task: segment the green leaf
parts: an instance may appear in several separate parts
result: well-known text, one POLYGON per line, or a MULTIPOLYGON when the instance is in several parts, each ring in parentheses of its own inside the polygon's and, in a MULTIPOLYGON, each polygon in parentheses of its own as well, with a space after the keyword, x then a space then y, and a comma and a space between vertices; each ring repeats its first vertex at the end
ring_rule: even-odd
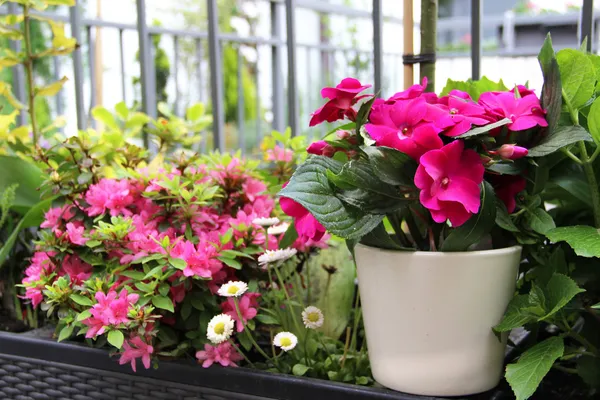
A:
POLYGON ((545 290, 544 290, 548 312, 541 320, 545 320, 552 316, 570 302, 577 294, 586 291, 583 289, 579 288, 575 282, 566 275, 555 273, 551 278, 546 286, 545 290))
POLYGON ((582 108, 594 94, 596 79, 595 69, 589 58, 583 53, 577 50, 571 49, 563 49, 558 52, 556 56, 560 72, 563 94, 573 108, 578 109, 582 108))
POLYGON ((592 104, 589 112, 587 117, 588 127, 590 133, 596 144, 600 144, 600 98, 597 98, 592 104))
POLYGON ((529 295, 517 295, 512 298, 500 323, 493 328, 495 332, 507 332, 522 326, 527 323, 532 321, 534 318, 526 309, 530 306, 529 295))
POLYGON ((328 172, 327 176, 332 183, 337 186, 336 196, 344 202, 361 210, 374 214, 384 214, 398 210, 414 200, 406 198, 398 189, 393 186, 383 182, 377 178, 370 164, 365 161, 352 160, 344 164, 339 173, 328 172))
POLYGON ((537 57, 544 76, 547 76, 550 70, 552 60, 555 59, 555 54, 552 43, 551 35, 548 33, 537 57))
POLYGON ((596 388, 600 388, 600 358, 586 355, 581 357, 577 361, 577 373, 583 380, 586 383, 591 387, 596 388))
POLYGON ((241 262, 235 259, 224 257, 218 257, 219 260, 230 267, 239 270, 241 270, 242 266, 241 262))
POLYGON ((0 155, 0 193, 1 193, 9 187, 16 183, 18 186, 15 193, 12 209, 20 214, 24 214, 32 207, 40 202, 40 194, 38 189, 42 184, 44 180, 44 173, 32 162, 27 161, 15 156, 8 156, 0 155))
POLYGON ((304 376, 309 369, 309 367, 303 364, 295 364, 292 369, 292 371, 293 375, 300 376, 304 376))
POLYGON ((391 185, 403 185, 408 184, 413 186, 414 176, 417 166, 413 159, 407 155, 395 149, 379 146, 368 146, 362 149, 368 156, 374 174, 382 181, 391 185))
POLYGON ((295 222, 292 222, 286 231, 279 243, 279 247, 280 249, 284 249, 291 246, 298 238, 298 233, 295 227, 295 222))
POLYGON ((155 307, 166 310, 172 312, 174 312, 174 307, 172 302, 171 299, 165 296, 159 296, 157 295, 152 297, 152 303, 155 307))
POLYGON ((479 213, 474 215, 464 224, 456 228, 452 229, 450 233, 444 241, 441 247, 441 251, 451 252, 460 251, 466 251, 470 246, 479 242, 483 236, 490 232, 495 225, 496 215, 496 198, 492 186, 486 181, 484 181, 481 190, 481 203, 479 213))
POLYGON ((373 104, 376 98, 374 95, 373 97, 361 105, 358 112, 355 120, 356 126, 356 133, 357 137, 361 138, 360 132, 360 128, 364 125, 367 120, 369 114, 373 104))
POLYGON ((49 96, 49 97, 57 95, 58 93, 62 88, 68 79, 65 75, 62 79, 46 86, 40 88, 36 88, 36 96, 49 96))
POLYGON ((327 178, 327 169, 339 174, 342 164, 326 157, 318 156, 312 156, 296 170, 289 183, 279 194, 294 200, 307 209, 330 233, 346 239, 353 239, 360 238, 377 226, 383 219, 384 215, 372 215, 344 203, 334 195, 334 192, 327 178))
POLYGON ((480 135, 488 132, 499 127, 512 123, 512 119, 506 118, 502 119, 502 120, 483 126, 472 129, 456 137, 459 138, 468 138, 474 136, 480 135))
POLYGON ((495 221, 498 226, 505 230, 512 232, 518 232, 520 231, 516 226, 510 217, 504 202, 499 199, 496 199, 496 217, 495 221))
POLYGON ((171 265, 175 268, 180 270, 184 270, 187 266, 187 262, 184 260, 180 258, 175 258, 169 257, 168 260, 170 264, 171 265))
POLYGON ((149 278, 153 277, 155 278, 160 276, 161 274, 162 276, 162 269, 165 267, 162 265, 160 265, 153 268, 147 273, 145 275, 142 279, 143 280, 149 279, 149 278))
POLYGON ((577 255, 584 257, 596 257, 600 258, 600 230, 590 226, 584 226, 580 225, 576 226, 561 227, 553 229, 546 234, 549 240, 555 243, 565 241, 571 246, 577 255))
POLYGON ((72 300, 76 303, 83 306, 91 306, 94 304, 91 299, 87 297, 73 293, 69 296, 71 300, 72 300))
POLYGON ((527 157, 541 157, 552 153, 564 147, 580 141, 591 141, 592 139, 589 133, 585 129, 580 126, 561 126, 553 131, 547 136, 541 140, 539 144, 529 150, 527 157))
POLYGON ((393 240, 389 233, 387 231, 383 223, 381 223, 371 231, 361 238, 360 243, 368 246, 385 249, 394 250, 414 250, 412 249, 407 249, 403 248, 400 244, 393 240))
POLYGON ((91 310, 85 310, 81 312, 80 312, 75 320, 79 322, 91 317, 92 315, 90 311, 91 310))
POLYGON ((528 223, 531 229, 536 232, 545 235, 549 231, 556 227, 553 219, 544 209, 540 208, 536 208, 532 210, 527 210, 526 217, 528 223))
POLYGON ((121 349, 124 341, 124 336, 122 332, 118 330, 112 330, 107 334, 107 339, 110 344, 118 349, 121 349))
POLYGON ((63 328, 62 328, 59 334, 58 338, 58 342, 60 342, 67 339, 71 336, 74 329, 74 325, 67 325, 63 328))
POLYGON ((118 131, 119 127, 112 113, 105 108, 101 106, 97 106, 92 109, 92 116, 98 121, 102 122, 106 127, 118 131))
POLYGON ((516 364, 509 364, 506 368, 506 378, 516 396, 517 400, 523 400, 528 399, 533 394, 544 377, 549 371, 555 361, 563 355, 564 351, 564 345, 562 337, 550 337, 534 346, 525 352, 520 358, 516 364))
POLYGON ((134 129, 142 127, 144 125, 150 121, 150 117, 142 113, 138 112, 132 114, 127 120, 125 124, 125 129, 134 129))
POLYGON ((51 206, 53 199, 48 199, 39 203, 30 209, 23 217, 0 249, 0 268, 9 255, 16 241, 21 230, 40 225, 44 218, 44 214, 51 206))
POLYGON ((205 111, 205 107, 204 104, 200 103, 196 103, 189 107, 186 111, 186 119, 193 122, 198 120, 199 118, 203 116, 205 111))
POLYGON ((256 316, 256 319, 260 322, 264 324, 271 325, 280 325, 280 323, 278 320, 271 316, 262 314, 260 314, 256 316))
POLYGON ((538 60, 542 70, 544 81, 541 94, 541 105, 546 111, 546 118, 548 122, 548 132, 553 132, 556 128, 560 118, 562 103, 562 87, 559 68, 551 41, 550 34, 548 34, 538 56, 538 60))
POLYGON ((119 273, 120 275, 131 278, 136 280, 140 280, 144 279, 145 274, 144 273, 140 271, 127 270, 119 273))
POLYGON ((115 105, 115 110, 118 116, 120 117, 124 120, 126 120, 129 114, 129 110, 125 102, 120 102, 115 105))

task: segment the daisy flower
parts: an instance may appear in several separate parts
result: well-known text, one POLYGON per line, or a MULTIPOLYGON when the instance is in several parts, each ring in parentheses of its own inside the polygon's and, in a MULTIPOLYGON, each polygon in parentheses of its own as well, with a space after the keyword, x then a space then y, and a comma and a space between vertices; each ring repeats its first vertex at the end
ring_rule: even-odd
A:
POLYGON ((298 340, 296 336, 290 332, 280 332, 275 336, 273 340, 273 344, 278 347, 287 352, 295 348, 297 344, 298 340))
POLYGON ((293 248, 285 248, 287 249, 266 250, 258 259, 260 265, 265 265, 267 264, 286 260, 294 256, 297 252, 297 250, 293 248))
POLYGON ((265 227, 274 226, 272 225, 277 225, 280 221, 278 218, 274 217, 272 218, 257 218, 253 219, 252 223, 258 225, 265 227))
POLYGON ((302 315, 303 322, 306 328, 311 329, 315 329, 319 328, 323 325, 324 321, 324 316, 321 310, 314 306, 308 306, 303 310, 302 315))
POLYGON ((207 334, 207 338, 214 344, 218 344, 222 343, 226 341, 230 338, 233 331, 234 325, 234 321, 229 315, 225 314, 219 314, 211 319, 208 325, 207 334))
POLYGON ((245 282, 237 281, 230 281, 222 285, 218 290, 218 295, 225 297, 238 297, 244 294, 248 290, 248 286, 245 282))
POLYGON ((267 229, 267 233, 270 235, 276 235, 281 234, 286 232, 289 227, 289 223, 284 222, 280 224, 272 226, 267 229))

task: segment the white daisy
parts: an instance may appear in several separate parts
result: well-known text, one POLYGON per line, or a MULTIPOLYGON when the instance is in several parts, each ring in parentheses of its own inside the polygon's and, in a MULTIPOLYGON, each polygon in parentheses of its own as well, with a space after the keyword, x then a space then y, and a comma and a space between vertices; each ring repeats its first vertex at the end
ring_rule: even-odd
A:
POLYGON ((311 329, 315 329, 319 328, 323 325, 324 321, 324 316, 321 310, 314 306, 308 306, 303 310, 302 315, 303 322, 306 328, 311 329))
POLYGON ((281 221, 278 218, 274 217, 272 218, 255 218, 251 223, 265 227, 267 227, 272 226, 277 224, 281 221))
POLYGON ((267 229, 267 233, 270 235, 278 235, 286 232, 291 224, 284 222, 278 225, 272 226, 267 229))
POLYGON ((273 340, 273 344, 278 347, 287 352, 295 348, 297 344, 298 340, 296 336, 290 332, 280 332, 275 336, 273 340))
POLYGON ((248 286, 245 282, 237 281, 230 281, 222 285, 218 290, 218 295, 226 297, 238 297, 244 294, 248 290, 248 286))
POLYGON ((297 250, 292 248, 285 248, 287 249, 266 250, 258 259, 260 265, 265 265, 267 264, 286 260, 294 256, 297 252, 297 250))
POLYGON ((224 342, 228 340, 233 332, 234 326, 234 321, 229 315, 225 314, 219 314, 211 319, 208 325, 207 334, 207 338, 214 344, 219 344, 224 342))

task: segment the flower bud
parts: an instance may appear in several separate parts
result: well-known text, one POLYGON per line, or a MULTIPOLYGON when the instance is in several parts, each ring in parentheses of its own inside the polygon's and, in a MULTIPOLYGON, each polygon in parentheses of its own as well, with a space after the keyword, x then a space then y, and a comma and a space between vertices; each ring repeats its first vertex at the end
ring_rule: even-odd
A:
POLYGON ((520 146, 509 144, 503 144, 499 149, 495 151, 490 153, 498 155, 503 158, 513 160, 519 159, 526 156, 528 154, 528 150, 525 148, 520 146))

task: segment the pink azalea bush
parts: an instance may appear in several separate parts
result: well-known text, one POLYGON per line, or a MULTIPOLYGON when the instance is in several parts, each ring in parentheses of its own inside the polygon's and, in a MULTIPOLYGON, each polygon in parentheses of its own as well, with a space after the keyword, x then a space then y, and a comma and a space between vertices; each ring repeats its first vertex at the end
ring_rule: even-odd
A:
MULTIPOLYGON (((265 302, 259 288, 269 288, 266 271, 258 262, 258 257, 267 250, 277 250, 284 237, 285 229, 269 235, 261 222, 282 215, 276 198, 256 167, 257 163, 230 156, 212 155, 155 170, 141 167, 121 171, 121 178, 107 178, 95 174, 87 183, 65 189, 56 206, 46 212, 36 250, 22 282, 24 298, 50 315, 59 314, 57 332, 59 340, 80 336, 94 341, 105 340, 117 350, 120 364, 130 364, 135 372, 138 359, 146 369, 161 356, 171 357, 194 353, 205 368, 216 363, 225 366, 235 366, 242 358, 239 348, 233 341, 213 345, 208 339, 208 324, 212 317, 219 314, 230 316, 239 335, 258 328, 257 317, 265 302), (238 298, 222 297, 217 291, 228 281, 250 282, 249 289, 238 298)), ((300 258, 327 245, 324 231, 289 243, 300 258)), ((296 162, 294 151, 278 146, 268 153, 268 161, 285 164, 296 162)), ((64 188, 71 184, 72 179, 65 179, 64 188)))
MULTIPOLYGON (((347 239, 366 240, 376 246, 428 250, 463 250, 482 241, 494 228, 496 215, 502 223, 510 220, 509 214, 517 212, 520 202, 527 201, 526 177, 536 167, 529 152, 543 139, 548 124, 543 107, 534 91, 520 85, 509 91, 500 83, 495 90, 483 91, 473 85, 469 93, 462 90, 470 84, 458 83, 458 89, 450 84, 440 96, 425 91, 428 79, 384 100, 364 93, 371 86, 347 77, 338 86, 322 89, 322 95, 330 100, 312 114, 310 125, 347 119, 343 128, 308 146, 307 151, 312 155, 296 172, 280 193, 282 210, 294 219, 298 236, 307 239, 317 239, 327 231, 347 239), (454 230, 472 231, 475 225, 485 223, 486 227, 480 227, 463 242, 455 240, 445 242, 454 230), (385 230, 394 237, 389 243, 373 242, 367 239, 374 229, 385 230), (391 223, 393 229, 383 227, 384 218, 391 223), (485 222, 475 216, 487 215, 485 222)), ((503 223, 501 227, 515 233, 509 224, 503 223)), ((487 88, 494 83, 486 81, 487 88)))

